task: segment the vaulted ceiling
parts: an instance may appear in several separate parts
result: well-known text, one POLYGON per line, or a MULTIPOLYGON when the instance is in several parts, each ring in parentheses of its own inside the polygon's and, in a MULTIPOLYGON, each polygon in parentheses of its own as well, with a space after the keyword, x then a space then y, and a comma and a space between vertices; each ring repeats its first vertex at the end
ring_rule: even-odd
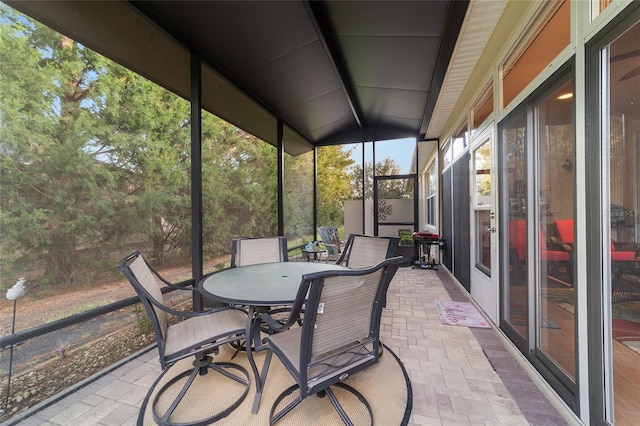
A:
MULTIPOLYGON (((285 146, 291 154, 307 151, 315 145, 337 144, 410 137, 425 138, 462 30, 468 29, 470 2, 457 0, 401 1, 149 1, 135 2, 113 1, 6 1, 13 7, 154 81, 186 99, 191 99, 191 60, 201 58, 202 104, 204 109, 271 143, 277 141, 276 120, 283 121, 285 146)), ((481 24, 490 31, 497 20, 494 16, 491 25, 481 24)), ((474 63, 463 66, 469 73, 474 63)))

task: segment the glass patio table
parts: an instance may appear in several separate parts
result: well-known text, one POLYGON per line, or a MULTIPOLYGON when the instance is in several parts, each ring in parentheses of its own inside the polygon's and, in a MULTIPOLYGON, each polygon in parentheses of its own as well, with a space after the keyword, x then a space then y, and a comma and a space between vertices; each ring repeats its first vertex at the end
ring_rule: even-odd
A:
POLYGON ((254 327, 254 321, 257 307, 291 305, 295 300, 303 275, 328 270, 348 270, 349 268, 331 263, 291 262, 278 262, 258 264, 226 269, 206 277, 197 285, 201 294, 208 299, 234 305, 249 306, 246 333, 246 342, 254 342, 252 351, 250 343, 246 343, 248 359, 256 380, 256 394, 251 413, 257 413, 261 393, 263 388, 257 367, 253 358, 253 351, 260 350, 261 346, 259 334, 259 327, 254 327), (257 336, 253 336, 254 330, 258 331, 257 336))

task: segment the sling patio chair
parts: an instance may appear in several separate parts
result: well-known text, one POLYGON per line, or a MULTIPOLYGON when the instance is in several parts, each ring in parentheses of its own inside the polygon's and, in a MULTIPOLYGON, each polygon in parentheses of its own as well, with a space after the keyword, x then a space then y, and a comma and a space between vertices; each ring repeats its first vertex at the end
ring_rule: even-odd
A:
POLYGON ((395 256, 396 251, 400 240, 398 237, 377 237, 354 234, 351 234, 340 257, 336 263, 353 269, 366 268, 377 264, 383 260, 395 256))
MULTIPOLYGON (((372 267, 354 270, 333 270, 304 275, 290 316, 283 325, 266 314, 261 314, 258 318, 280 332, 265 338, 267 353, 260 378, 261 383, 265 383, 273 353, 279 358, 296 383, 284 391, 275 399, 270 412, 270 424, 275 423, 301 403, 306 398, 312 395, 327 396, 345 424, 352 424, 347 412, 343 407, 331 387, 336 386, 354 395, 365 406, 373 425, 372 409, 362 394, 344 382, 352 375, 377 363, 380 355, 380 325, 383 303, 389 285, 403 259, 402 255, 384 260, 372 267), (289 328, 298 318, 303 304, 307 307, 302 327, 289 328), (297 389, 300 394, 290 402, 286 402, 297 389)), ((260 393, 255 404, 259 404, 260 393)))
POLYGON ((288 262, 288 256, 287 238, 282 236, 277 236, 273 237, 247 238, 235 238, 232 240, 231 259, 231 268, 265 263, 278 262, 288 262))
MULTIPOLYGON (((640 300, 640 257, 636 251, 636 247, 635 243, 631 243, 615 242, 611 239, 610 246, 611 274, 612 292, 611 303, 614 304, 640 300)), ((562 219, 554 221, 557 233, 562 242, 573 246, 574 242, 574 223, 573 219, 562 219)))
POLYGON ((231 261, 231 267, 245 266, 249 265, 272 262, 283 262, 288 261, 287 239, 283 236, 275 236, 273 237, 249 238, 235 238, 232 240, 231 261))
MULTIPOLYGON (((232 239, 231 257, 231 268, 246 266, 257 264, 276 262, 288 262, 288 253, 287 238, 284 236, 274 236, 272 237, 242 238, 236 238, 232 239)), ((280 314, 289 312, 289 308, 283 307, 261 307, 261 312, 268 312, 272 314, 280 314)), ((236 351, 232 358, 236 356, 238 352, 246 349, 244 340, 243 341, 231 342, 236 351)), ((269 333, 274 332, 267 328, 263 328, 263 332, 269 333)), ((241 307, 242 309, 247 310, 247 307, 241 307)))
MULTIPOLYGON (((526 220, 517 219, 509 222, 508 228, 509 236, 509 254, 510 264, 512 271, 514 283, 524 285, 526 278, 527 248, 527 224, 526 220)), ((539 228, 538 236, 539 240, 540 261, 551 265, 556 272, 563 268, 571 282, 571 286, 573 286, 573 264, 572 247, 566 244, 551 241, 547 241, 545 234, 541 228, 539 228)))
POLYGON ((176 362, 190 356, 196 357, 191 367, 167 381, 155 393, 151 407, 152 416, 156 423, 162 425, 196 425, 209 424, 227 416, 242 403, 248 393, 250 380, 246 369, 236 364, 227 362, 214 362, 212 354, 222 345, 243 339, 246 333, 247 316, 244 311, 227 306, 200 312, 183 312, 170 308, 165 301, 160 282, 164 284, 167 289, 197 291, 196 289, 175 285, 163 278, 144 258, 140 252, 136 251, 122 260, 117 267, 127 278, 140 298, 155 332, 160 364, 163 371, 150 388, 142 404, 138 419, 138 424, 143 424, 148 403, 156 388, 166 374, 176 362), (227 407, 204 418, 186 423, 182 420, 176 418, 193 409, 195 403, 200 409, 205 396, 191 390, 195 380, 220 380, 219 386, 224 387, 225 391, 230 393, 229 402, 227 407), (183 321, 169 325, 168 320, 171 315, 185 317, 183 321), (214 378, 206 374, 210 371, 217 373, 214 378))
MULTIPOLYGON (((617 243, 611 240, 610 245, 610 251, 611 261, 614 266, 618 265, 621 267, 613 269, 624 269, 629 266, 634 267, 633 263, 640 262, 640 257, 636 253, 635 243, 617 243), (617 262, 633 262, 626 264, 617 262)), ((554 222, 556 231, 562 243, 567 245, 572 248, 574 244, 574 224, 573 219, 561 219, 554 222)))
POLYGON ((327 251, 327 260, 336 261, 339 257, 342 250, 342 246, 346 243, 340 240, 338 230, 336 227, 326 226, 322 226, 317 228, 318 234, 322 241, 322 243, 325 247, 327 251))

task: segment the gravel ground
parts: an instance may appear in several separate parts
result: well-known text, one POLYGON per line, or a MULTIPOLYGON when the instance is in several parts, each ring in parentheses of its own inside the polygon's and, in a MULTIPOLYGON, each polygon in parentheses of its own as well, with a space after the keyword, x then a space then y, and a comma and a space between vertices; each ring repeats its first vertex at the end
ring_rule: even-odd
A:
MULTIPOLYGON (((0 390, 0 422, 5 421, 67 388, 72 386, 155 342, 155 335, 146 314, 139 304, 137 308, 129 307, 59 331, 34 338, 14 347, 9 399, 5 408, 10 350, 3 350, 0 359, 0 382, 3 386, 0 390)), ((171 298, 172 308, 179 310, 187 310, 191 308, 191 292, 184 298, 171 298)), ((177 318, 170 317, 170 321, 176 322, 177 318)))
MULTIPOLYGON (((8 403, 5 408, 10 350, 0 350, 0 422, 3 422, 54 395, 155 342, 155 337, 142 306, 130 307, 62 330, 32 339, 13 348, 12 373, 8 403)), ((135 295, 131 286, 126 280, 79 288, 60 288, 52 295, 36 295, 27 279, 27 295, 18 303, 17 312, 16 331, 24 330, 74 313, 82 306, 100 306, 135 295)), ((0 336, 10 334, 13 309, 12 304, 3 299, 0 303, 0 336)), ((174 282, 184 279, 185 266, 161 270, 164 277, 174 282)), ((210 261, 206 268, 223 263, 229 263, 230 255, 210 261)), ((185 305, 173 300, 175 309, 190 309, 190 294, 185 305)))
MULTIPOLYGON (((145 332, 135 324, 118 330, 78 347, 67 350, 63 356, 49 352, 46 360, 35 361, 28 363, 34 366, 19 374, 13 373, 11 381, 10 396, 7 410, 0 415, 0 421, 5 421, 52 396, 66 388, 71 386, 145 347, 155 342, 154 332, 145 332)), ((6 392, 6 387, 0 392, 0 402, 4 411, 6 392)), ((19 352, 21 348, 15 348, 14 355, 19 352)), ((1 382, 6 386, 6 378, 1 382)))

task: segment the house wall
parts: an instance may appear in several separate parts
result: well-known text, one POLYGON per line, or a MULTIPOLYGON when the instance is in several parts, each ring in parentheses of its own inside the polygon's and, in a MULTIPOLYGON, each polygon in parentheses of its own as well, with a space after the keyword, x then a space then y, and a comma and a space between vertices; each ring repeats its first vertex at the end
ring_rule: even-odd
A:
MULTIPOLYGON (((602 299, 602 291, 589 289, 609 288, 607 282, 602 283, 603 270, 595 265, 607 262, 601 239, 602 231, 600 222, 588 222, 591 215, 601 221, 607 219, 609 200, 617 197, 635 205, 624 206, 631 210, 638 208, 637 186, 611 184, 611 194, 596 195, 600 190, 600 165, 586 160, 596 155, 585 146, 585 141, 594 137, 598 144, 592 148, 601 151, 599 135, 589 135, 592 125, 584 112, 594 105, 586 105, 587 93, 596 94, 590 99, 597 99, 597 89, 588 86, 589 58, 585 52, 594 40, 632 11, 637 15, 638 6, 630 1, 613 1, 598 16, 590 18, 591 6, 605 3, 578 1, 571 1, 571 41, 507 106, 501 103, 501 64, 514 50, 521 36, 535 27, 536 8, 551 4, 547 2, 509 1, 496 29, 461 94, 439 137, 439 146, 444 148, 461 123, 470 122, 471 108, 487 85, 493 83, 494 111, 485 122, 497 134, 498 124, 517 108, 521 108, 527 98, 553 78, 555 72, 569 65, 575 86, 575 148, 568 146, 567 153, 556 147, 554 153, 566 167, 554 167, 543 179, 565 183, 575 180, 575 185, 558 185, 543 197, 554 215, 561 217, 575 210, 576 232, 576 245, 574 249, 575 273, 575 329, 569 331, 569 338, 576 341, 575 361, 577 365, 574 395, 568 396, 563 384, 562 372, 554 372, 536 354, 535 336, 530 333, 531 342, 518 347, 551 387, 558 392, 558 404, 568 404, 584 424, 630 424, 616 411, 617 421, 613 420, 614 407, 618 409, 629 399, 638 406, 640 399, 635 394, 625 395, 617 388, 611 389, 603 377, 616 383, 621 383, 620 370, 614 371, 607 354, 611 349, 602 345, 601 329, 611 326, 601 322, 602 312, 608 311, 607 298, 602 299), (607 206, 602 213, 593 212, 607 206), (599 198, 606 200, 598 205, 599 198)), ((465 194, 458 197, 466 182, 451 178, 459 161, 467 161, 464 157, 443 167, 443 151, 439 150, 421 158, 419 172, 422 180, 429 164, 434 161, 438 162, 441 175, 440 185, 441 213, 438 226, 441 234, 456 243, 462 244, 465 238, 456 239, 456 235, 472 237, 469 224, 454 220, 455 201, 464 201, 465 194)), ((447 241, 445 265, 465 287, 464 273, 460 268, 468 254, 456 250, 447 241)), ((612 168, 625 171, 617 174, 627 181, 640 181, 636 168, 630 170, 611 164, 612 168)), ((624 157, 626 162, 639 157, 637 152, 639 143, 624 147, 630 155, 624 157)), ((501 264, 491 274, 498 286, 501 272, 510 266, 501 264)), ((509 206, 499 205, 496 210, 498 217, 509 206)), ((538 270, 530 273, 529 277, 537 278, 538 270)), ((536 295, 536 287, 530 287, 531 294, 536 295)), ((625 240, 633 239, 631 235, 622 235, 625 240)), ((635 382, 640 379, 628 371, 635 382)), ((470 263, 462 269, 474 267, 470 263)), ((549 186, 546 180, 540 186, 549 186)), ((499 319, 495 325, 501 327, 499 319)))

